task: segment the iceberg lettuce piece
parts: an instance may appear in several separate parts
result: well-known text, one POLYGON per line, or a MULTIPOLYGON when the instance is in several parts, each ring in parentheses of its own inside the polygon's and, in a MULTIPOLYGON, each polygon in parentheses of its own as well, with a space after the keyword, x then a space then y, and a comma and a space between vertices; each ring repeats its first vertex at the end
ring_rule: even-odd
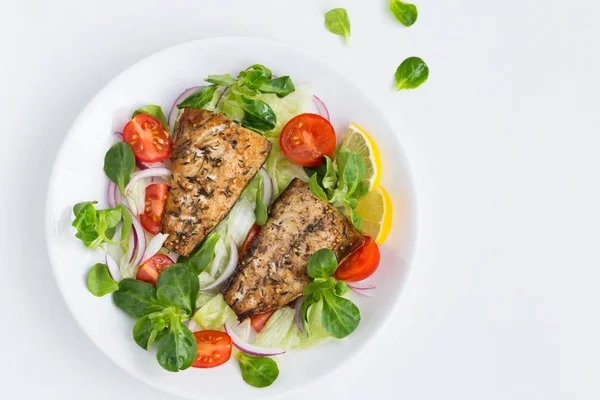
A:
MULTIPOLYGON (((218 288, 208 291, 200 290, 196 303, 196 309, 199 309, 207 303, 216 296, 219 292, 218 288)), ((208 272, 204 271, 199 275, 199 280, 200 288, 202 289, 215 282, 215 280, 208 272)))
POLYGON ((255 222, 254 205, 255 204, 242 197, 231 210, 226 221, 227 235, 231 236, 239 249, 241 247, 250 229, 255 222))
POLYGON ((265 347, 273 347, 286 349, 303 348, 309 348, 332 339, 322 325, 321 319, 322 313, 322 302, 320 302, 310 307, 307 317, 311 334, 308 336, 300 332, 294 322, 294 309, 287 307, 277 310, 269 319, 261 332, 257 334, 254 343, 255 345, 265 347))
POLYGON ((200 328, 204 330, 215 330, 224 331, 224 322, 231 320, 235 320, 236 316, 234 312, 225 301, 222 294, 219 293, 206 303, 194 314, 193 318, 200 328))
POLYGON ((272 140, 272 150, 265 164, 265 168, 272 179, 274 190, 273 194, 274 198, 278 197, 294 178, 298 177, 304 181, 308 181, 309 178, 303 167, 292 162, 284 155, 280 148, 278 140, 272 140))
POLYGON ((288 307, 284 307, 275 311, 269 319, 264 327, 259 334, 255 337, 254 345, 262 347, 280 347, 293 324, 294 316, 295 313, 293 308, 288 307))
POLYGON ((274 94, 260 94, 256 96, 256 99, 262 100, 269 105, 277 116, 277 123, 274 129, 266 133, 266 136, 271 137, 278 137, 283 127, 295 116, 304 112, 311 99, 311 91, 310 85, 299 85, 294 92, 283 98, 279 98, 274 94))
POLYGON ((227 264, 229 259, 228 252, 227 248, 223 239, 226 236, 221 236, 215 246, 214 258, 211 264, 207 269, 208 274, 212 277, 213 282, 210 282, 209 284, 214 282, 214 281, 223 270, 227 264))

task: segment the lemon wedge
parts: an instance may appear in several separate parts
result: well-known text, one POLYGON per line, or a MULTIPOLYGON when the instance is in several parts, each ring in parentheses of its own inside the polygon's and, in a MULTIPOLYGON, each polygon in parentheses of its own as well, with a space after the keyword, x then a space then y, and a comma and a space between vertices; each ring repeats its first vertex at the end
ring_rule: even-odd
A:
POLYGON ((351 124, 342 142, 342 148, 346 148, 358 154, 362 159, 366 168, 366 173, 365 178, 369 184, 369 191, 374 191, 380 186, 382 165, 379 151, 374 141, 362 128, 355 124, 351 124))
POLYGON ((390 196, 381 185, 378 189, 369 193, 359 200, 356 211, 363 220, 361 231, 365 234, 373 239, 378 244, 384 243, 390 231, 392 223, 392 204, 390 196))

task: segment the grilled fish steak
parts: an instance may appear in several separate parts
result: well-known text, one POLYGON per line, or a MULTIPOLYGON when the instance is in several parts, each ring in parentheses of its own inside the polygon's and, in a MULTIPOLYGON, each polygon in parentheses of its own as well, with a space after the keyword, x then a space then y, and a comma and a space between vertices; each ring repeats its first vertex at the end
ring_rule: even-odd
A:
POLYGON ((167 196, 162 224, 162 232, 170 235, 163 246, 184 257, 200 244, 219 222, 224 219, 237 200, 244 189, 257 173, 266 160, 271 149, 271 143, 262 136, 238 125, 231 120, 220 114, 193 108, 185 108, 176 128, 177 134, 171 155, 172 165, 172 174, 171 185, 167 196))
POLYGON ((305 287, 311 280, 307 273, 307 263, 310 256, 319 249, 330 248, 340 262, 363 243, 364 236, 354 228, 348 220, 329 204, 315 197, 310 191, 306 183, 296 177, 271 207, 269 219, 256 237, 239 263, 234 274, 226 282, 221 289, 226 302, 232 307, 240 320, 282 307, 301 296, 305 287))

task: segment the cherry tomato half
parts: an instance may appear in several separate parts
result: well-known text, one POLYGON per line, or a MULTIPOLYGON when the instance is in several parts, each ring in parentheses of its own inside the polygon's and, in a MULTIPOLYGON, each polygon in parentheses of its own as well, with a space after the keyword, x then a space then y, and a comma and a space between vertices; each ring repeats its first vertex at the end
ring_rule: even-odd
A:
POLYGON ((242 246, 240 257, 244 255, 250 246, 255 237, 257 236, 261 229, 261 226, 257 224, 254 224, 248 233, 248 234, 242 246))
POLYGON ((172 144, 169 134, 158 120, 147 114, 139 114, 126 124, 123 131, 123 140, 132 147, 136 159, 143 162, 159 162, 165 160, 171 152, 172 148, 172 144))
POLYGON ((364 244, 347 257, 338 267, 335 273, 335 277, 340 280, 348 282, 356 282, 365 279, 373 274, 379 266, 380 260, 380 253, 377 244, 369 237, 365 237, 364 244))
POLYGON ((140 222, 145 230, 154 235, 158 234, 162 226, 162 222, 167 194, 169 187, 167 184, 150 184, 145 191, 145 201, 144 212, 140 216, 140 222))
POLYGON ((283 127, 280 137, 280 146, 285 156, 293 162, 302 166, 311 167, 316 166, 321 164, 323 155, 331 157, 335 149, 336 143, 336 134, 334 128, 328 120, 316 114, 304 113, 293 118, 283 127))
POLYGON ((251 322, 251 326, 257 334, 261 332, 268 320, 275 311, 275 310, 264 313, 253 315, 254 316, 250 317, 251 322))
POLYGON ((141 265, 136 275, 136 279, 155 285, 159 275, 163 270, 169 266, 174 264, 174 261, 169 257, 165 255, 161 254, 156 254, 141 265))
POLYGON ((206 330, 202 331, 197 331, 193 333, 196 339, 197 345, 197 356, 191 367, 200 368, 210 368, 218 366, 229 360, 232 352, 232 341, 229 335, 223 332, 211 330, 206 330))

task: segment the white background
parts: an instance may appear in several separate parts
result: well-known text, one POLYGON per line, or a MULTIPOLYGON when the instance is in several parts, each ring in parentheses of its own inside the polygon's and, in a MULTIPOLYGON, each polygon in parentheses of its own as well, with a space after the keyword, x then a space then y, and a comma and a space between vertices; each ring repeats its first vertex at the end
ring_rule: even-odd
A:
POLYGON ((420 206, 420 237, 417 257, 399 308, 387 330, 360 357, 324 382, 289 398, 513 399, 600 399, 600 209, 600 67, 598 7, 595 1, 484 0, 418 1, 419 19, 412 28, 403 28, 387 13, 387 0, 333 0, 97 1, 3 1, 0 16, 0 78, 2 207, 0 297, 0 383, 3 398, 20 399, 166 399, 172 397, 150 389, 120 370, 91 344, 69 314, 55 284, 47 258, 43 232, 44 199, 51 165, 64 135, 83 106, 117 73, 152 52, 186 40, 215 35, 249 35, 277 39, 309 50, 355 82, 376 101, 392 121, 413 167, 420 206), (415 91, 393 92, 393 73, 400 62, 410 56, 421 56, 430 66, 430 80, 415 91), (323 12, 336 6, 347 7, 353 25, 349 48, 323 28, 323 12))

